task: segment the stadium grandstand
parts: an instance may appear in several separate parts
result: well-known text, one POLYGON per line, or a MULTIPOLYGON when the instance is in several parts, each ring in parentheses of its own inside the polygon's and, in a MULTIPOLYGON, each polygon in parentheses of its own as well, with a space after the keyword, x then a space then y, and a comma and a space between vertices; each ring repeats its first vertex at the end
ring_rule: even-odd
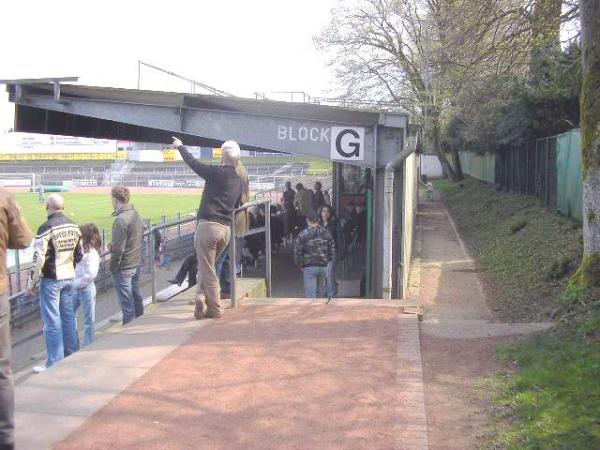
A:
MULTIPOLYGON (((95 192, 94 188, 106 188, 121 184, 131 187, 145 188, 140 192, 149 193, 161 193, 179 188, 202 188, 204 183, 181 159, 178 152, 163 144, 144 143, 15 132, 0 136, 0 186, 5 186, 14 191, 37 191, 41 184, 46 192, 58 191, 63 192, 74 191, 95 192)), ((249 174, 250 188, 255 198, 269 197, 277 201, 286 181, 299 182, 312 187, 315 181, 321 181, 326 190, 331 187, 331 163, 318 163, 309 157, 280 153, 248 151, 242 150, 242 157, 249 174)), ((18 252, 8 251, 9 293, 17 296, 12 303, 13 326, 22 326, 37 318, 39 314, 37 297, 26 295, 23 291, 32 258, 31 248, 18 252)), ((189 241, 193 235, 171 230, 165 245, 169 255, 178 260, 187 255, 182 249, 190 249, 189 241)), ((208 147, 188 147, 193 154, 211 164, 219 164, 222 149, 208 147)), ((97 282, 101 292, 110 286, 110 275, 104 259, 97 282)), ((110 230, 102 230, 103 240, 108 239, 110 230)), ((144 259, 149 260, 148 243, 145 247, 144 259)), ((163 220, 176 218, 163 216, 163 220)))
MULTIPOLYGON (((0 176, 0 185, 35 190, 40 184, 51 188, 60 186, 62 190, 70 190, 71 186, 82 187, 111 186, 121 184, 133 187, 176 188, 187 188, 202 187, 202 182, 184 163, 177 152, 162 144, 140 143, 26 133, 10 133, 0 140, 0 162, 2 169, 0 176)), ((323 181, 326 186, 330 185, 331 169, 324 167, 314 168, 308 158, 276 153, 262 153, 254 151, 243 151, 242 156, 247 167, 253 191, 258 192, 282 189, 284 182, 289 180, 310 183, 317 180, 323 181)), ((206 159, 207 163, 217 163, 220 157, 220 148, 200 147, 191 147, 190 151, 198 158, 206 159)))

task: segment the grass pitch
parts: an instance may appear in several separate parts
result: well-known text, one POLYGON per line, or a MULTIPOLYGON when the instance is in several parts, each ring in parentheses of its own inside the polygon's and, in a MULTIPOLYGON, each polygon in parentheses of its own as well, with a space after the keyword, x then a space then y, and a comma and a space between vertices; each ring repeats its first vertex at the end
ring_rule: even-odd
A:
MULTIPOLYGON (((77 224, 92 222, 102 229, 109 235, 111 231, 113 220, 112 214, 113 210, 109 193, 60 193, 65 199, 65 213, 77 224)), ((182 215, 195 212, 199 205, 201 196, 189 194, 143 194, 133 193, 131 201, 144 219, 149 219, 154 223, 159 222, 162 216, 166 216, 167 220, 175 218, 178 212, 182 215)), ((38 203, 38 193, 17 193, 16 196, 23 213, 34 233, 46 219, 45 205, 38 203)))

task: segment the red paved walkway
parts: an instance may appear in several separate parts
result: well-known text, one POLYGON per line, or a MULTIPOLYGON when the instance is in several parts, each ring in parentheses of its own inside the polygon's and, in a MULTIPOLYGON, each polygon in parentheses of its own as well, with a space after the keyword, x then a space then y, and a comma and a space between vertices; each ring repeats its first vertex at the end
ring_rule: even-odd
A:
POLYGON ((271 305, 246 305, 234 310, 227 310, 225 318, 202 329, 84 423, 82 427, 56 447, 60 449, 327 449, 418 449, 427 447, 417 318, 401 314, 393 306, 377 306, 373 301, 335 301, 328 306, 321 302, 281 301, 271 305))

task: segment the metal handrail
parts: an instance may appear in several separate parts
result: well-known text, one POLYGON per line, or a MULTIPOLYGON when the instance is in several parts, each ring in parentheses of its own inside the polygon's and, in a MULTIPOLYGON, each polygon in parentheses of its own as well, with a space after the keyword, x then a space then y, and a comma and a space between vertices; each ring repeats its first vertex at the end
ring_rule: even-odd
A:
MULTIPOLYGON (((21 263, 20 258, 20 252, 16 251, 15 256, 16 292, 12 290, 9 294, 9 303, 11 306, 11 316, 12 314, 11 326, 18 326, 25 323, 39 314, 39 301, 37 301, 37 295, 31 296, 27 291, 21 281, 21 275, 24 267, 21 263)), ((104 247, 99 253, 101 263, 99 271, 95 281, 98 289, 106 288, 106 280, 111 276, 106 259, 110 256, 110 250, 104 247)), ((146 229, 143 233, 143 240, 148 244, 144 245, 146 251, 142 256, 142 265, 143 267, 145 258, 150 258, 149 271, 153 271, 154 267, 154 246, 152 242, 151 230, 146 229)), ((185 237, 181 235, 181 223, 196 221, 195 214, 184 219, 181 218, 168 221, 164 221, 164 216, 161 225, 164 228, 178 226, 177 236, 179 252, 181 255, 181 239, 185 237)), ((104 232, 102 241, 105 242, 104 232)))
POLYGON ((265 276, 266 280, 266 296, 271 298, 271 238, 270 209, 271 199, 263 199, 249 202, 235 209, 232 213, 230 248, 230 264, 229 262, 230 271, 231 285, 230 289, 231 303, 232 307, 237 307, 236 271, 236 238, 265 232, 265 258, 266 272, 265 276), (235 217, 238 212, 244 211, 255 206, 259 206, 264 204, 265 210, 265 226, 254 229, 250 229, 239 236, 236 235, 235 224, 235 217))
MULTIPOLYGON (((232 213, 231 235, 230 242, 230 259, 231 283, 231 299, 233 308, 237 306, 236 289, 236 251, 235 238, 248 236, 265 232, 266 274, 266 286, 267 296, 271 297, 271 241, 270 218, 270 209, 271 199, 263 199, 249 202, 235 209, 232 213), (239 212, 244 211, 250 208, 261 205, 265 205, 265 226, 259 228, 251 229, 243 233, 237 235, 235 229, 235 215, 239 212)), ((154 231, 197 221, 197 217, 189 217, 184 219, 178 219, 156 225, 148 230, 145 234, 152 235, 154 231)), ((152 292, 152 303, 157 303, 156 288, 155 265, 151 262, 150 269, 152 292)), ((153 263, 155 256, 155 250, 154 245, 149 245, 149 259, 153 263)))
MULTIPOLYGON (((271 297, 271 237, 270 220, 270 211, 271 199, 260 199, 244 204, 235 210, 232 217, 237 213, 256 206, 265 205, 265 226, 248 230, 244 233, 236 234, 234 228, 235 220, 232 221, 232 245, 230 245, 230 256, 231 260, 230 269, 232 271, 231 282, 232 305, 237 307, 235 265, 236 256, 235 239, 262 233, 265 233, 266 273, 266 284, 267 296, 271 297)), ((147 244, 147 255, 152 288, 152 302, 156 303, 157 299, 156 277, 154 260, 156 255, 154 246, 152 242, 152 237, 155 230, 161 230, 178 226, 178 239, 181 239, 181 226, 198 221, 195 215, 160 223, 144 231, 143 236, 147 244)), ((17 273, 18 291, 10 294, 9 299, 11 306, 18 301, 28 297, 28 293, 20 283, 20 269, 17 273)), ((38 314, 38 310, 32 308, 19 315, 18 322, 27 321, 31 317, 38 314)), ((111 252, 104 248, 100 253, 101 260, 105 259, 111 252)), ((97 283, 102 275, 103 279, 111 274, 102 272, 96 280, 97 283)), ((21 267, 18 251, 15 256, 17 261, 17 267, 21 267)))
MULTIPOLYGON (((179 226, 183 224, 194 222, 197 220, 195 216, 181 219, 177 219, 167 222, 162 223, 152 227, 144 233, 144 235, 153 236, 154 231, 163 229, 174 226, 179 226)), ((152 303, 156 303, 156 287, 155 266, 154 262, 155 256, 155 246, 150 242, 148 246, 149 257, 150 265, 149 263, 150 270, 152 293, 152 303)))

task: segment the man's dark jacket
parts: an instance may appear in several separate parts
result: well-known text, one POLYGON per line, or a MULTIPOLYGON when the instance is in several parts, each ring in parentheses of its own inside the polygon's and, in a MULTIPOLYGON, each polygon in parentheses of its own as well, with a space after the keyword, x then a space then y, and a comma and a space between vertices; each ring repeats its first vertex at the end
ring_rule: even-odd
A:
POLYGON ((335 249, 339 259, 341 258, 342 248, 342 229, 341 225, 339 221, 336 217, 332 217, 326 226, 323 225, 331 234, 334 240, 335 245, 335 249))
POLYGON ((206 181, 197 217, 200 220, 215 222, 225 225, 231 225, 231 217, 234 209, 240 205, 243 188, 242 184, 242 180, 233 166, 227 165, 219 166, 206 164, 202 163, 192 155, 184 146, 180 146, 178 149, 183 159, 190 168, 198 175, 206 181))
POLYGON ((290 188, 291 189, 286 189, 283 193, 283 209, 286 211, 290 211, 294 210, 294 204, 295 192, 294 190, 290 188))
POLYGON ((142 256, 142 251, 143 233, 144 225, 141 217, 132 204, 127 204, 122 206, 113 213, 115 217, 112 229, 111 252, 110 269, 111 273, 117 273, 123 270, 135 268, 141 266, 142 256))
POLYGON ((294 250, 294 260, 297 265, 301 267, 305 267, 318 266, 323 267, 327 266, 330 261, 334 260, 336 250, 334 240, 329 230, 320 225, 313 228, 309 227, 302 231, 299 235, 296 242, 294 250))

